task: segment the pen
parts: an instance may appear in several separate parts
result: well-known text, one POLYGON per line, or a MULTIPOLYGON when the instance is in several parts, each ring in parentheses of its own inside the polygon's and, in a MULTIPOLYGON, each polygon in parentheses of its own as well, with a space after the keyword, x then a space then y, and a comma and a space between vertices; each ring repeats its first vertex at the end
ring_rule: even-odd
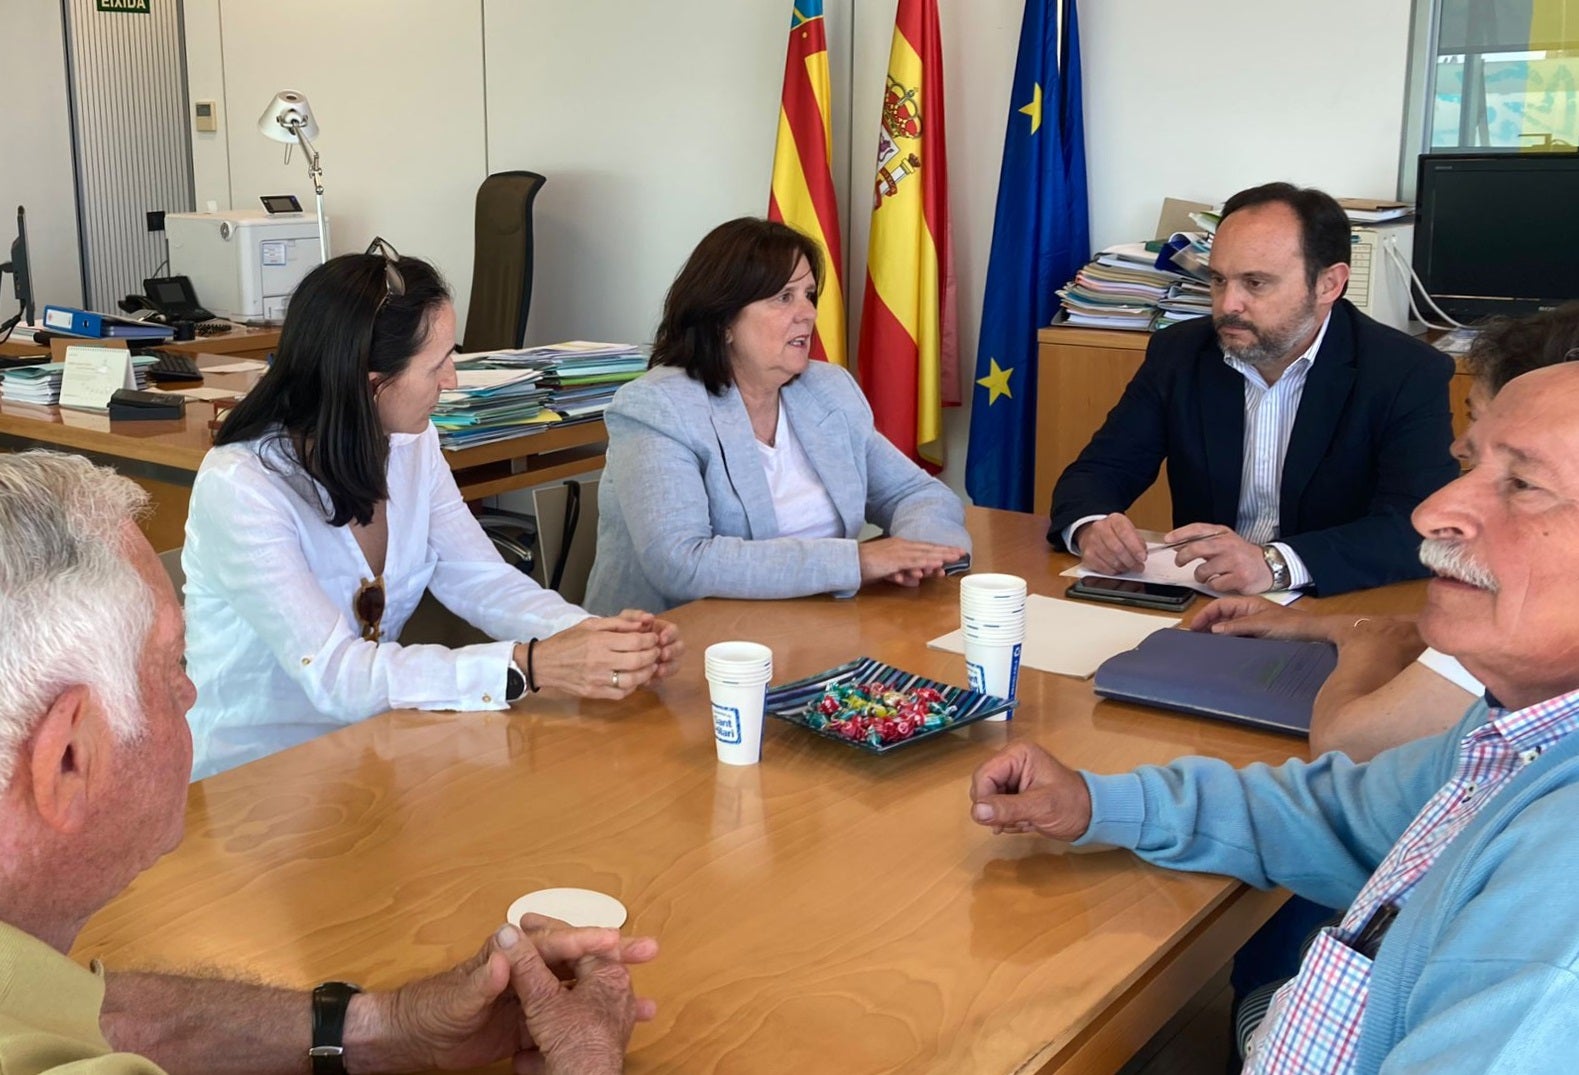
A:
POLYGON ((1374 959, 1382 941, 1400 910, 1398 903, 1388 902, 1378 907, 1370 917, 1350 947, 1355 951, 1369 959, 1374 959))
POLYGON ((1206 534, 1202 534, 1168 543, 1148 544, 1148 550, 1162 550, 1175 549, 1191 543, 1220 535, 1224 531, 1216 531, 1206 534))

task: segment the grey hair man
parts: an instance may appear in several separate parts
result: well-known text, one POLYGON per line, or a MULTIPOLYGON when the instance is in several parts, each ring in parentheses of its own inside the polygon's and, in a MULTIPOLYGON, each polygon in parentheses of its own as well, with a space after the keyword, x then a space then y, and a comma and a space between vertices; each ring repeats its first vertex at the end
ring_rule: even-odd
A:
MULTIPOLYGON (((193 749, 186 718, 194 690, 182 666, 183 628, 179 602, 153 551, 134 523, 147 498, 135 484, 77 456, 33 452, 0 456, 0 673, 0 1070, 12 1075, 60 1069, 86 1073, 303 1071, 308 1067, 313 1005, 307 993, 224 980, 84 969, 66 956, 85 920, 180 839, 193 749)), ((498 929, 471 960, 391 992, 342 993, 321 998, 343 1017, 342 1053, 311 1060, 312 1072, 465 1069, 512 1057, 521 1071, 619 1072, 633 1022, 653 1016, 653 1004, 633 996, 627 965, 654 957, 655 941, 534 920, 498 929)))
POLYGON ((973 819, 1000 832, 1035 832, 1058 839, 1125 847, 1157 866, 1230 875, 1265 888, 1280 884, 1325 906, 1349 908, 1338 925, 1319 932, 1248 1046, 1246 1072, 1524 1072, 1562 1070, 1571 1058, 1573 1014, 1579 1002, 1579 904, 1567 897, 1579 870, 1579 615, 1579 365, 1568 363, 1526 373, 1510 382, 1457 445, 1468 471, 1421 502, 1412 514, 1432 576, 1418 627, 1424 642, 1459 660, 1487 692, 1444 734, 1396 746, 1361 765, 1336 752, 1313 760, 1235 770, 1217 759, 1189 758, 1116 776, 1076 772, 1025 740, 1012 744, 976 770, 971 789, 973 819))

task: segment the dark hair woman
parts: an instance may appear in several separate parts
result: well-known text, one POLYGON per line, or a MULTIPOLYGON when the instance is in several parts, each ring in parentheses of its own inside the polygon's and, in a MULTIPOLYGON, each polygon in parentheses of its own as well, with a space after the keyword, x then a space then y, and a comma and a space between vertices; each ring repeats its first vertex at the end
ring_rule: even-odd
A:
POLYGON ((698 597, 776 598, 848 592, 880 579, 913 586, 964 556, 971 547, 958 497, 896 449, 874 427, 871 408, 847 371, 810 357, 822 265, 816 243, 784 224, 742 217, 720 225, 700 241, 668 292, 648 374, 620 389, 606 414, 610 450, 599 492, 598 552, 587 592, 589 609, 635 607, 657 612, 698 597), (889 532, 886 538, 858 544, 856 537, 868 520, 889 532))
POLYGON ((391 708, 497 710, 545 685, 588 698, 618 698, 672 670, 682 647, 674 626, 637 612, 599 620, 505 564, 462 500, 428 418, 443 391, 455 387, 455 315, 446 284, 432 266, 375 241, 366 254, 338 256, 308 274, 293 296, 273 365, 224 423, 194 482, 184 550, 188 669, 199 695, 189 717, 194 733, 194 778, 203 777, 391 708), (445 606, 499 642, 455 648, 398 644, 399 635, 425 591, 430 590, 445 606))

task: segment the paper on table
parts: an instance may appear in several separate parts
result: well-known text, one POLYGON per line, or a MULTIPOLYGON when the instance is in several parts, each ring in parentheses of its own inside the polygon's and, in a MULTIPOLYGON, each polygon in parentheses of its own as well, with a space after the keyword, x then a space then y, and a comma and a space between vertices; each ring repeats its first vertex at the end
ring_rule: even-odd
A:
MULTIPOLYGON (((1111 608, 1031 594, 1026 599, 1026 639, 1022 647, 1021 664, 1049 672, 1083 678, 1091 676, 1102 662, 1115 654, 1133 649, 1141 640, 1157 630, 1179 624, 1178 618, 1111 608)), ((964 654, 963 632, 956 630, 927 642, 929 648, 964 654)))
MULTIPOLYGON (((1178 550, 1148 543, 1148 555, 1145 568, 1141 571, 1104 576, 1188 587, 1211 597, 1227 596, 1227 592, 1215 590, 1197 581, 1194 576, 1193 561, 1181 566, 1174 564, 1178 550)), ((1296 590, 1268 591, 1258 595, 1285 607, 1303 595, 1296 590)), ((1105 574, 1077 565, 1060 573, 1065 577, 1074 578, 1105 574)))
POLYGON ((177 390, 168 393, 172 395, 178 395, 192 401, 209 401, 221 399, 235 399, 244 394, 243 391, 209 387, 204 386, 177 390))
POLYGON ((244 373, 262 371, 267 368, 267 364, 261 360, 245 359, 219 365, 206 366, 202 368, 202 373, 244 373))

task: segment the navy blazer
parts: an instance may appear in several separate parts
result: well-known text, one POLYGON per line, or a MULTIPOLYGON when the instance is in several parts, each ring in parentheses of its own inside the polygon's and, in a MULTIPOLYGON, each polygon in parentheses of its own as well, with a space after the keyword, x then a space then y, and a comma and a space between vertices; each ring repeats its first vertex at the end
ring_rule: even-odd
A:
MULTIPOLYGON (((1307 377, 1285 459, 1278 537, 1304 560, 1318 593, 1329 595, 1426 575, 1417 555, 1420 538, 1409 521, 1414 507, 1460 473, 1449 449, 1453 438, 1448 388, 1454 362, 1432 347, 1361 314, 1345 299, 1334 305, 1326 334, 1307 377)), ((1062 530, 1085 516, 1125 511, 1152 483, 1166 460, 1175 527, 1198 521, 1236 526, 1244 447, 1244 378, 1225 362, 1209 318, 1201 318, 1157 332, 1150 341, 1143 364, 1093 439, 1061 476, 1054 489, 1048 541, 1062 550, 1062 530)))

